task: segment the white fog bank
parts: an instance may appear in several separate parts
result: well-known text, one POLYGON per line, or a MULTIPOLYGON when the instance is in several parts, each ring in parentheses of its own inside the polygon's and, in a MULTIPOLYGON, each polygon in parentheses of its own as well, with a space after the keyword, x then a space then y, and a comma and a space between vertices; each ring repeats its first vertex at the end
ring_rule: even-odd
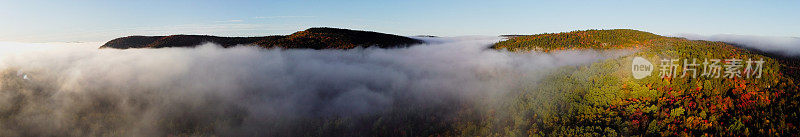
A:
POLYGON ((489 45, 501 39, 496 37, 456 37, 452 38, 424 38, 431 43, 406 48, 392 49, 373 48, 346 50, 270 50, 244 46, 226 49, 209 44, 194 48, 136 49, 123 50, 111 49, 97 49, 98 45, 87 47, 46 46, 27 51, 26 44, 0 43, 0 97, 0 136, 98 136, 111 135, 134 136, 163 136, 186 130, 210 130, 210 134, 225 136, 256 136, 291 135, 282 133, 294 127, 303 127, 303 119, 312 118, 377 114, 401 108, 443 108, 455 106, 454 102, 469 102, 481 97, 495 97, 520 88, 520 83, 537 80, 555 69, 563 66, 584 64, 620 54, 619 52, 569 51, 550 53, 513 53, 486 49, 489 45))

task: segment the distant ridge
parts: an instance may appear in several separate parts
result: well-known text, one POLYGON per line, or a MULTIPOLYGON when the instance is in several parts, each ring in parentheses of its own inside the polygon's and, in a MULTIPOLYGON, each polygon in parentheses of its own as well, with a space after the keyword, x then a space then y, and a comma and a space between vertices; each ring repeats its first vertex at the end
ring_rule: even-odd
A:
POLYGON ((283 35, 256 37, 223 37, 204 35, 182 35, 160 36, 131 36, 118 38, 110 41, 101 46, 100 48, 113 48, 118 49, 141 48, 156 48, 179 47, 194 47, 207 42, 216 43, 226 48, 241 45, 249 45, 267 48, 287 48, 291 49, 295 48, 304 49, 350 49, 358 47, 399 48, 424 43, 423 41, 407 37, 368 31, 321 27, 319 28, 311 28, 303 31, 299 31, 290 35, 282 36, 283 35))
POLYGON ((610 30, 590 30, 576 31, 557 33, 548 33, 532 35, 500 35, 508 39, 492 45, 490 48, 497 49, 505 49, 511 51, 523 51, 536 50, 545 51, 565 49, 608 49, 631 48, 636 48, 636 46, 646 45, 653 40, 655 40, 664 37, 651 33, 637 30, 627 29, 614 29, 610 30))

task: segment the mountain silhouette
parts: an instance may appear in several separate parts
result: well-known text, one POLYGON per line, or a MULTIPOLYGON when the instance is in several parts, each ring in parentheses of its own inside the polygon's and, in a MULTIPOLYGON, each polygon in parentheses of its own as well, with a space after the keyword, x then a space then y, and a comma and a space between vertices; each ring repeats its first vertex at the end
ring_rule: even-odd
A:
POLYGON ((114 39, 104 44, 99 48, 113 48, 118 49, 141 48, 157 48, 180 47, 194 47, 204 43, 214 43, 226 48, 240 45, 249 46, 257 46, 265 48, 305 49, 350 49, 360 47, 366 48, 370 47, 387 48, 398 48, 407 47, 416 44, 420 44, 424 43, 423 41, 407 37, 389 34, 367 31, 332 28, 320 27, 322 28, 312 28, 284 36, 280 35, 256 37, 224 37, 204 35, 182 35, 160 36, 131 36, 114 39))

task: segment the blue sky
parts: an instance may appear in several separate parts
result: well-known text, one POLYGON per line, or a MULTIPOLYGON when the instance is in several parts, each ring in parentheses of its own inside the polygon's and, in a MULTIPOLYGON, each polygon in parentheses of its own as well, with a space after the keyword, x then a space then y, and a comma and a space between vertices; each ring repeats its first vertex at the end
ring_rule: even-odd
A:
POLYGON ((70 1, 40 1, 36 0, 14 1, 0 0, 0 41, 29 42, 67 42, 76 41, 91 42, 106 41, 120 36, 137 35, 201 34, 228 36, 284 35, 311 27, 334 27, 367 30, 404 35, 428 35, 449 36, 472 35, 529 34, 588 29, 631 28, 665 35, 691 33, 704 35, 729 34, 800 37, 800 1, 620 1, 443 1, 382 1, 361 1, 357 0, 339 1, 221 1, 182 0, 166 1, 94 1, 90 0, 70 1))

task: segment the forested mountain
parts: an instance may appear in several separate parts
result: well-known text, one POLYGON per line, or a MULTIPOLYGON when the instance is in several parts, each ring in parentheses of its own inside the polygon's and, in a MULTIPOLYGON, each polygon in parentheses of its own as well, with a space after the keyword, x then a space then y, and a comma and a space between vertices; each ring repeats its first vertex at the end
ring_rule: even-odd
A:
POLYGON ((797 63, 786 63, 797 59, 785 58, 774 58, 766 53, 749 50, 721 42, 695 41, 682 38, 665 37, 635 30, 620 29, 616 30, 592 30, 550 34, 543 34, 514 37, 496 44, 492 48, 519 52, 526 51, 549 51, 567 49, 631 49, 638 52, 630 55, 598 62, 588 66, 578 67, 567 67, 536 84, 511 95, 516 98, 503 108, 511 113, 504 116, 488 113, 483 114, 484 118, 500 118, 500 120, 488 120, 462 124, 460 129, 493 129, 491 130, 475 130, 470 133, 484 135, 562 135, 659 136, 787 136, 798 135, 800 122, 800 98, 797 78, 789 74, 797 74, 797 63), (685 59, 690 65, 693 59, 697 59, 698 67, 694 70, 699 75, 706 69, 702 63, 708 59, 720 59, 719 67, 734 67, 731 62, 738 62, 742 67, 736 71, 729 72, 718 70, 722 77, 688 77, 681 72, 687 72, 692 75, 689 67, 682 67, 685 59), (634 57, 643 57, 655 65, 651 76, 641 79, 634 79, 631 75, 631 62, 634 57), (746 64, 764 59, 761 78, 756 78, 754 72, 745 70, 746 64), (661 62, 665 59, 677 59, 678 67, 661 69, 672 64, 661 62), (670 70, 678 74, 672 76, 659 76, 670 70))
POLYGON ((550 33, 531 35, 503 35, 509 39, 500 42, 492 46, 491 48, 498 49, 506 49, 510 51, 521 51, 538 50, 547 51, 552 50, 575 49, 587 48, 598 49, 611 49, 634 48, 645 45, 650 42, 661 37, 652 33, 628 29, 617 29, 613 30, 595 30, 577 31, 557 33, 550 33))
POLYGON ((297 48, 320 49, 350 49, 358 47, 371 47, 388 48, 405 47, 410 45, 423 43, 423 41, 407 37, 389 34, 375 32, 332 28, 311 28, 306 30, 297 32, 290 35, 284 36, 242 37, 222 37, 202 35, 182 35, 160 36, 131 36, 114 39, 101 46, 101 48, 115 48, 119 49, 138 48, 154 48, 177 47, 193 47, 208 42, 215 43, 227 48, 238 45, 253 46, 257 46, 267 48, 297 48))

